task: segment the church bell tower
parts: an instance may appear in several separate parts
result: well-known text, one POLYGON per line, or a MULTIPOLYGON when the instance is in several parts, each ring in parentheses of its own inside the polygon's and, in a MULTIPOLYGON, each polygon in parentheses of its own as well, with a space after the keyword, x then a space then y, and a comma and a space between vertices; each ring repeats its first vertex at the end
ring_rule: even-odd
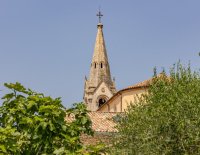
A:
POLYGON ((83 98, 88 110, 92 111, 96 111, 101 106, 110 98, 116 93, 115 82, 111 79, 111 75, 110 70, 108 59, 106 48, 103 33, 103 25, 101 22, 101 17, 103 16, 100 11, 97 15, 99 18, 99 22, 97 26, 97 34, 96 39, 93 56, 90 69, 90 73, 88 79, 86 77, 85 79, 84 94, 83 98))

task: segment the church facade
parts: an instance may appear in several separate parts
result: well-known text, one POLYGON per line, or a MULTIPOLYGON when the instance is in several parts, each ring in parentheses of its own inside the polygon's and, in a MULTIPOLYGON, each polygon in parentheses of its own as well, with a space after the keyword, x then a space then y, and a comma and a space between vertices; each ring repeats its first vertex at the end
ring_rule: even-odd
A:
POLYGON ((112 80, 110 69, 104 38, 103 31, 103 25, 100 21, 97 26, 97 33, 94 50, 91 64, 90 69, 90 73, 88 79, 86 76, 85 80, 84 93, 84 97, 83 95, 84 102, 87 106, 88 110, 92 111, 96 111, 110 99, 116 92, 115 82, 113 78, 112 80))
POLYGON ((136 104, 137 102, 137 97, 147 92, 149 86, 152 80, 153 79, 146 80, 125 88, 118 91, 116 90, 115 81, 116 80, 112 79, 110 69, 105 42, 103 32, 103 25, 101 22, 101 17, 102 15, 100 11, 97 15, 98 17, 99 15, 99 22, 97 26, 97 33, 96 38, 93 55, 91 63, 89 77, 85 77, 84 94, 83 98, 84 102, 86 105, 88 110, 92 112, 114 112, 118 113, 125 112, 129 105, 132 104, 136 104))
POLYGON ((88 114, 92 122, 92 128, 94 132, 94 136, 82 135, 81 139, 85 145, 98 143, 99 142, 103 142, 109 145, 111 137, 114 134, 118 132, 115 127, 117 123, 113 119, 118 115, 126 111, 127 107, 131 104, 135 104, 137 101, 136 97, 146 93, 151 82, 151 79, 136 84, 118 91, 116 90, 115 81, 111 76, 110 68, 103 32, 103 25, 100 20, 102 15, 100 11, 97 16, 99 16, 99 22, 97 26, 97 33, 96 38, 93 55, 91 63, 89 76, 85 78, 83 101, 89 111, 88 114))

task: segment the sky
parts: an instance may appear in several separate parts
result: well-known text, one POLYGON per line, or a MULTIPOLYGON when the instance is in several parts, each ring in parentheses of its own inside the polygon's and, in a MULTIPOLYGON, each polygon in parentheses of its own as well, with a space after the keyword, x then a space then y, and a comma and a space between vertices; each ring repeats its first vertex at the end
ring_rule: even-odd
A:
POLYGON ((29 0, 1 0, 0 5, 0 98, 9 91, 4 87, 4 83, 11 83, 20 82, 26 87, 45 94, 54 98, 61 97, 63 105, 67 107, 71 107, 73 103, 81 102, 83 97, 84 80, 85 74, 88 78, 97 30, 98 19, 96 15, 100 6, 103 15, 102 22, 104 26, 104 34, 109 61, 112 75, 116 80, 117 91, 141 81, 151 78, 153 74, 153 68, 157 66, 158 72, 164 68, 167 70, 175 63, 180 60, 185 66, 190 62, 192 69, 197 71, 200 67, 200 58, 198 54, 200 51, 200 0, 150 0, 124 0, 122 1, 112 0, 29 0))

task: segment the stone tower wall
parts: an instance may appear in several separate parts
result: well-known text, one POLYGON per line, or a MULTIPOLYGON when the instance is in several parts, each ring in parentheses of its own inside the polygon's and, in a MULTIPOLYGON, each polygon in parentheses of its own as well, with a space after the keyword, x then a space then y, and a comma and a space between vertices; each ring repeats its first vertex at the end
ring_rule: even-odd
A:
POLYGON ((100 22, 97 26, 97 33, 93 56, 91 64, 89 78, 85 80, 84 95, 84 101, 86 105, 87 103, 88 110, 95 111, 104 103, 110 98, 111 98, 116 91, 115 84, 113 80, 111 78, 110 68, 105 44, 103 32, 103 26, 100 22))

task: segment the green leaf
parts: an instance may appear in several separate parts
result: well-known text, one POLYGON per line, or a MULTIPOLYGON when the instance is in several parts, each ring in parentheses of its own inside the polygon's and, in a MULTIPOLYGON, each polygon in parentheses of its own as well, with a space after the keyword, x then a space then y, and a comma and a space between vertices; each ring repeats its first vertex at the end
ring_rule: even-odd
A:
POLYGON ((62 148, 56 149, 53 153, 53 154, 60 155, 62 155, 64 152, 65 148, 64 147, 60 147, 62 148))
POLYGON ((54 131, 55 129, 55 125, 54 127, 53 123, 49 123, 50 129, 50 131, 54 131))
POLYGON ((28 101, 28 103, 27 108, 30 109, 34 106, 36 106, 36 102, 34 101, 28 101))
POLYGON ((81 120, 82 124, 84 124, 89 120, 85 117, 83 117, 81 120))
POLYGON ((3 97, 1 98, 4 99, 10 99, 14 97, 14 93, 9 93, 11 94, 7 94, 3 97))
POLYGON ((7 153, 6 148, 4 145, 0 144, 0 152, 7 153))
POLYGON ((41 126, 43 130, 45 130, 48 124, 49 123, 43 122, 41 122, 40 125, 41 126))

